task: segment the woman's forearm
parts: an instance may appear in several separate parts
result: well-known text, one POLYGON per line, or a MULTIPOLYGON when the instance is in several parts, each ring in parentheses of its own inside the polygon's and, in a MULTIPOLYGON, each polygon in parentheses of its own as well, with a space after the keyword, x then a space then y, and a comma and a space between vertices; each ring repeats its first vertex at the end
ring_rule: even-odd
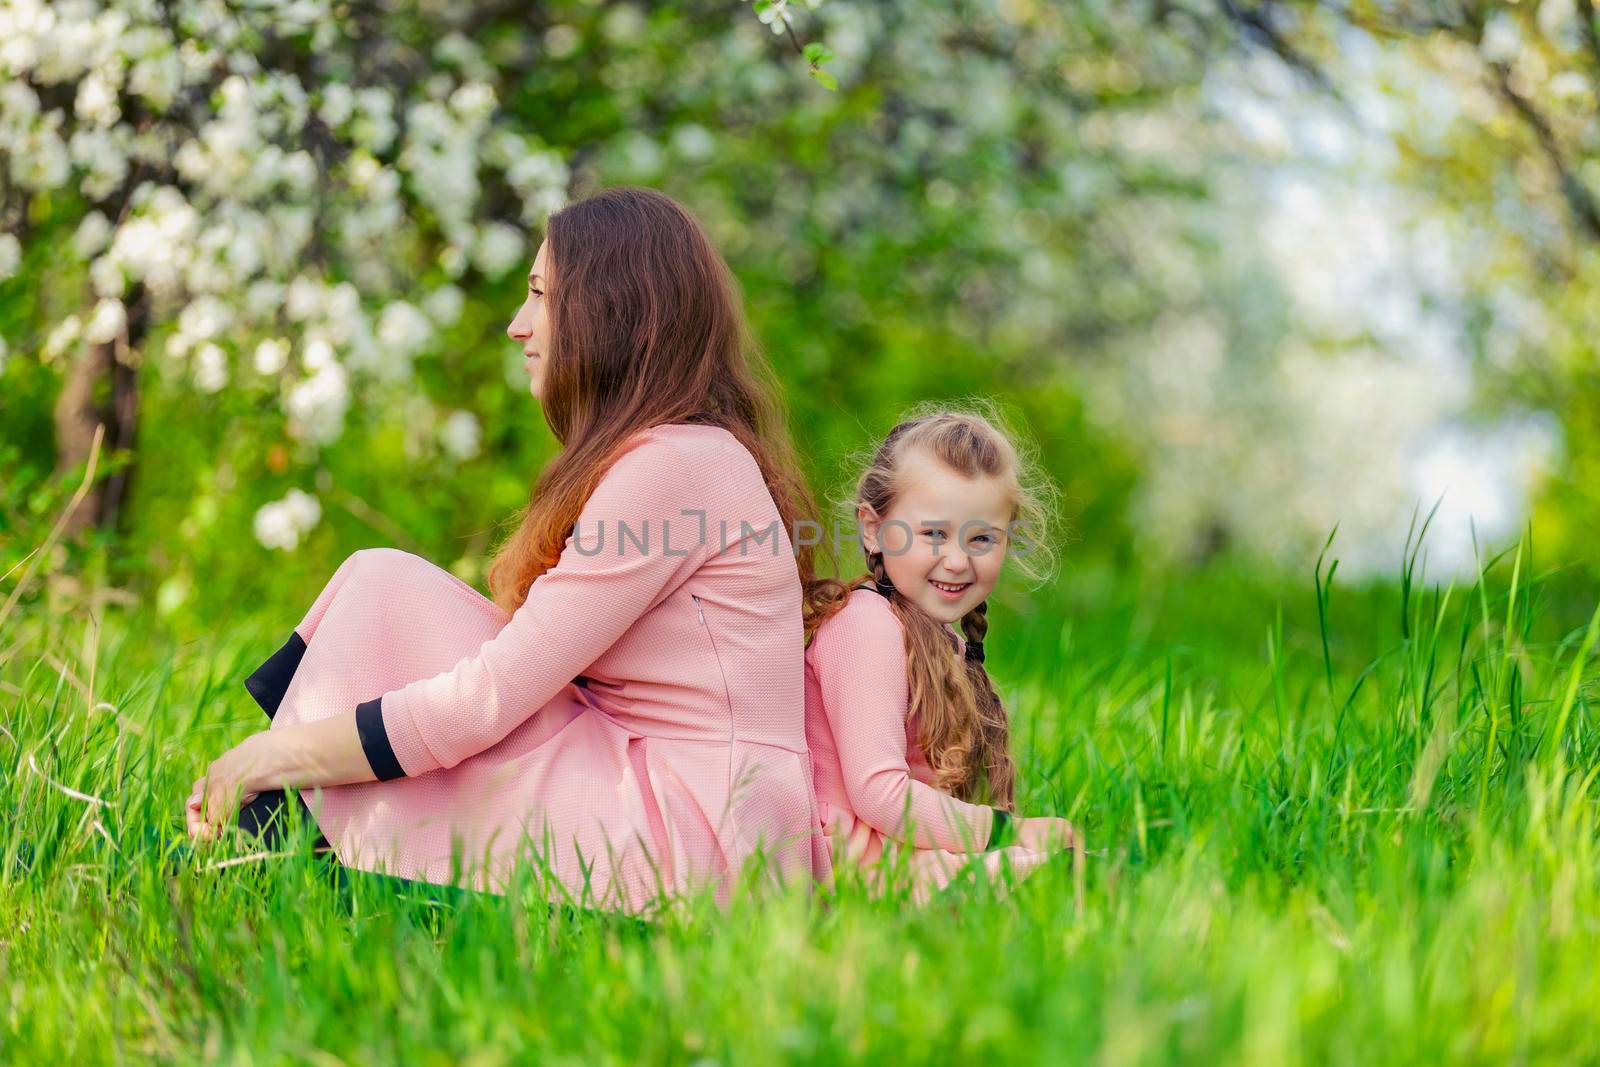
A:
POLYGON ((279 726, 252 734, 213 761, 195 784, 186 805, 186 818, 191 836, 212 837, 237 818, 239 805, 246 795, 268 790, 356 784, 377 780, 360 740, 355 709, 320 721, 279 726))
POLYGON ((360 740, 356 723, 356 713, 353 709, 317 721, 280 726, 263 733, 269 749, 256 788, 295 788, 363 783, 377 780, 360 740))

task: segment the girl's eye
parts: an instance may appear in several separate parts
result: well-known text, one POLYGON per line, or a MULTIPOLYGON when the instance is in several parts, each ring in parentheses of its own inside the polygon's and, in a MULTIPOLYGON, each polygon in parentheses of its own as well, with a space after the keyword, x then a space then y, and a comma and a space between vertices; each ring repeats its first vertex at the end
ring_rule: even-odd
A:
POLYGON ((929 536, 938 537, 944 537, 944 532, 940 530, 925 530, 924 533, 929 536))
POLYGON ((974 537, 973 540, 988 543, 993 541, 992 537, 987 534, 979 534, 974 537))
POLYGON ((543 295, 543 291, 532 286, 530 286, 529 291, 535 295, 541 296, 543 295))

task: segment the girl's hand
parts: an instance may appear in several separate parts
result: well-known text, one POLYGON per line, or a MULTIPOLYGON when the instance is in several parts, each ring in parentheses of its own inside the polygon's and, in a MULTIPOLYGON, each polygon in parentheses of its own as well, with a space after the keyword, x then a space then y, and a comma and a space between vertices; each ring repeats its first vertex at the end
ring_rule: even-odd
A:
POLYGON ((186 825, 190 836, 203 840, 213 839, 224 831, 233 821, 240 806, 259 796, 259 790, 273 786, 270 774, 273 740, 269 731, 261 731, 248 737, 212 762, 204 775, 195 781, 191 794, 186 802, 186 825))
POLYGON ((1083 843, 1072 826, 1066 819, 1055 817, 1030 817, 1017 820, 1016 844, 1037 852, 1050 852, 1065 849, 1081 849, 1083 843))

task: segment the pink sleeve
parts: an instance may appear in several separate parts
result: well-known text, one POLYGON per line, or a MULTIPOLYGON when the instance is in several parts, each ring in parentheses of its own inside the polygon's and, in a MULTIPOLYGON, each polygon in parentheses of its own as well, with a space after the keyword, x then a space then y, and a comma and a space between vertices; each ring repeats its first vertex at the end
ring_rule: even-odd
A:
POLYGON ((908 766, 906 737, 909 697, 903 630, 891 608, 882 601, 857 599, 825 623, 814 639, 814 660, 823 708, 836 743, 847 796, 857 816, 891 839, 910 841, 914 846, 960 852, 984 850, 992 827, 993 809, 960 800, 912 777, 908 766))
POLYGON ((707 493, 674 442, 648 439, 617 458, 591 494, 556 564, 532 583, 526 599, 496 636, 448 671, 409 683, 370 702, 364 744, 372 737, 392 749, 391 775, 415 776, 455 764, 496 744, 581 674, 642 616, 694 572, 715 547, 715 539, 702 536, 707 493), (629 536, 620 536, 619 521, 628 527, 629 536))

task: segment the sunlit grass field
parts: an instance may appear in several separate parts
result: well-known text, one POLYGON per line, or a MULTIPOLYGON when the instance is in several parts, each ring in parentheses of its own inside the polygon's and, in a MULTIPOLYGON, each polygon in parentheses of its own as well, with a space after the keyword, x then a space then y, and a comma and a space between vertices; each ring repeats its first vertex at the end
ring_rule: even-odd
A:
POLYGON ((1595 591, 1521 545, 1486 561, 1481 580, 1435 584, 1412 555, 1387 582, 1357 585, 1308 560, 1301 578, 1269 579, 1241 565, 1161 578, 1067 572, 1025 613, 1016 597, 994 608, 990 664, 1014 715, 1024 811, 1064 813, 1084 828, 1090 847, 1080 895, 1069 863, 1054 863, 1009 890, 961 884, 926 908, 845 885, 831 898, 738 896, 727 910, 696 901, 646 924, 548 904, 531 884, 504 897, 422 893, 366 875, 337 880, 309 850, 219 867, 252 847, 242 840, 182 855, 181 802, 205 763, 265 720, 240 683, 304 610, 297 599, 250 611, 198 640, 173 642, 140 613, 110 612, 101 622, 22 609, 0 635, 0 1058, 13 1063, 189 1062, 284 1063, 1252 1062, 1593 1061, 1600 1058, 1600 850, 1596 844, 1600 727, 1593 704, 1595 591))

